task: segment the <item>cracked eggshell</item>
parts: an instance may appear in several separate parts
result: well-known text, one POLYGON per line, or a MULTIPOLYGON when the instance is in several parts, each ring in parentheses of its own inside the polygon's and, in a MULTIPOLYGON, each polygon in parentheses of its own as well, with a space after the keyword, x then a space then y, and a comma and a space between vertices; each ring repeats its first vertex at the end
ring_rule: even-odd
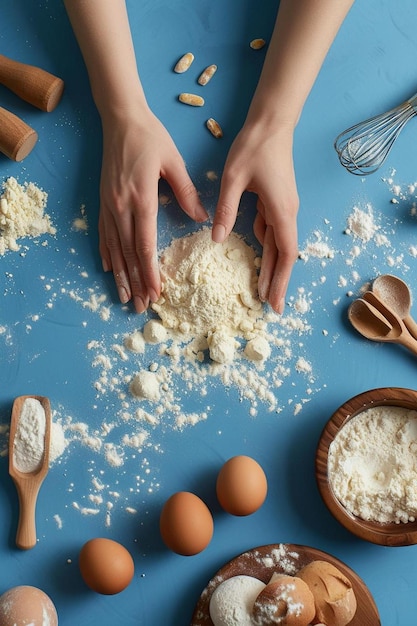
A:
POLYGON ((351 581, 337 568, 333 565, 325 561, 316 560, 310 563, 300 570, 296 575, 306 582, 314 597, 316 614, 314 623, 317 624, 321 622, 335 626, 347 626, 353 618, 356 612, 357 606, 357 602, 351 581))

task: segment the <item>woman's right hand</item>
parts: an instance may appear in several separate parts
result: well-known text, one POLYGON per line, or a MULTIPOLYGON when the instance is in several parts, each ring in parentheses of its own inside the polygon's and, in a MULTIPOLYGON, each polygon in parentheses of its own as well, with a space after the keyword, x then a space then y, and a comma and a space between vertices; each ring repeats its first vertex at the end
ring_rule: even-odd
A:
POLYGON ((187 171, 183 160, 167 130, 149 109, 145 117, 142 110, 140 117, 125 111, 103 121, 103 157, 100 190, 100 207, 99 226, 100 252, 104 270, 113 272, 120 300, 125 303, 132 299, 136 311, 141 314, 150 304, 158 299, 161 291, 161 282, 158 264, 157 245, 158 182, 161 177, 168 182, 182 210, 197 222, 204 222, 208 216, 200 201, 197 191, 187 171))

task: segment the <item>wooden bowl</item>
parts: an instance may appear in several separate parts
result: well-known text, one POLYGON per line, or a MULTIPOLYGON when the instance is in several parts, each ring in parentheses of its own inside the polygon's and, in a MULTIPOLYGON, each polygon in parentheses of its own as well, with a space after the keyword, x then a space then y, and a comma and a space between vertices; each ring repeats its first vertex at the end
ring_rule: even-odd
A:
POLYGON ((350 568, 344 563, 328 553, 311 547, 294 544, 270 544, 251 549, 228 562, 216 573, 203 590, 198 600, 192 617, 191 626, 214 626, 209 611, 211 595, 220 583, 236 575, 247 575, 257 578, 265 583, 269 582, 274 573, 282 573, 295 575, 302 567, 315 560, 323 560, 329 562, 341 571, 351 582, 357 601, 357 611, 348 626, 381 626, 378 609, 369 590, 363 580, 350 568))
POLYGON ((316 452, 316 477, 319 490, 322 497, 329 510, 343 526, 357 536, 372 543, 387 546, 405 546, 417 544, 417 521, 402 523, 382 523, 371 521, 366 521, 350 513, 336 497, 331 487, 328 472, 328 457, 329 447, 335 437, 348 421, 369 408, 381 406, 399 407, 417 410, 417 391, 409 389, 391 387, 393 388, 378 388, 364 392, 350 399, 337 410, 327 423, 322 432, 316 452))

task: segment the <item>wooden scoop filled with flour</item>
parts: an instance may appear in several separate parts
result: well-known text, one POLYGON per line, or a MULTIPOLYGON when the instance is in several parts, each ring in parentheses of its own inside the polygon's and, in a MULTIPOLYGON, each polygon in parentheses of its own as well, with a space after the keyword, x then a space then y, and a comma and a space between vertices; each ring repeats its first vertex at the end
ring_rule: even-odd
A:
POLYGON ((51 410, 48 398, 41 396, 18 396, 13 404, 10 428, 9 445, 9 473, 15 484, 18 493, 20 513, 16 538, 16 545, 22 549, 30 549, 36 545, 36 525, 35 516, 37 497, 42 483, 49 469, 49 459, 51 428, 51 410))

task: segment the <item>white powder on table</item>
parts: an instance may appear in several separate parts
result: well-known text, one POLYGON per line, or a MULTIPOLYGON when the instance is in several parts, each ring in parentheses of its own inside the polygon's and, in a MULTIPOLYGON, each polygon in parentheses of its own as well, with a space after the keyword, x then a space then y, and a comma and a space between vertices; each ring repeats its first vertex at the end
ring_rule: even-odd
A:
POLYGON ((26 237, 36 237, 44 233, 55 234, 56 230, 53 226, 49 217, 45 212, 48 194, 31 182, 20 185, 14 177, 9 177, 3 185, 3 192, 0 197, 0 255, 4 255, 7 250, 18 251, 20 246, 17 240, 26 237))
POLYGON ((363 519, 384 523, 413 521, 417 516, 417 411, 394 406, 381 406, 367 409, 347 422, 337 435, 329 448, 328 469, 331 485, 336 497, 351 513, 363 519))
POLYGON ((366 211, 356 206, 353 208, 353 212, 349 216, 347 221, 348 226, 346 233, 351 234, 355 237, 365 242, 369 241, 374 237, 376 232, 379 228, 375 221, 372 207, 369 203, 366 207, 366 211))
POLYGON ((161 299, 153 307, 161 319, 164 326, 186 336, 207 336, 220 330, 229 336, 244 335, 249 331, 253 331, 257 319, 262 317, 262 306, 257 295, 257 263, 255 251, 233 232, 222 245, 212 242, 210 229, 205 228, 195 233, 173 241, 163 253, 160 262, 164 285, 161 299))

